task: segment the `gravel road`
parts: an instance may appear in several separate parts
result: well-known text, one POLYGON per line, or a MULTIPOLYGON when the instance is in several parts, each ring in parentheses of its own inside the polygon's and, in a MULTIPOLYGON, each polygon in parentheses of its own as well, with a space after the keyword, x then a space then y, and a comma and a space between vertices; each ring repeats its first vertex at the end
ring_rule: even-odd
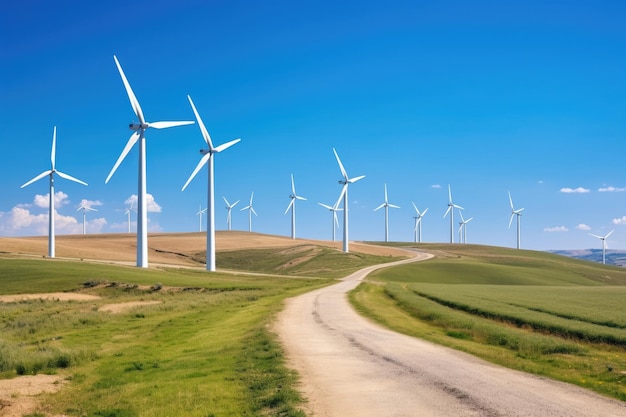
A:
MULTIPOLYGON (((346 293, 355 287, 372 270, 391 265, 387 264, 367 268, 350 275, 337 284, 290 299, 279 316, 275 329, 287 354, 288 363, 301 377, 301 391, 308 401, 304 409, 308 415, 317 417, 380 416, 472 416, 507 417, 511 416, 562 417, 611 417, 626 416, 626 403, 609 399, 572 385, 558 382, 493 365, 466 354, 390 331, 358 315, 347 301, 346 293)), ((398 262, 408 262, 430 258, 429 254, 418 254, 416 258, 398 262)))

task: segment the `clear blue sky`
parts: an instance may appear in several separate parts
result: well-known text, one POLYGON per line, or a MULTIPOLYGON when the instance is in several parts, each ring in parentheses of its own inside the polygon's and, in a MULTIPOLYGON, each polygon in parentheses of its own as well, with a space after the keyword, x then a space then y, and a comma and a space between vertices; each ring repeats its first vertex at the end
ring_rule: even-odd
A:
MULTIPOLYGON (((383 240, 384 211, 372 212, 383 201, 383 185, 387 182, 390 202, 402 207, 390 212, 390 240, 413 240, 413 201, 428 212, 423 220, 423 241, 447 242, 450 222, 442 217, 447 207, 447 184, 451 184, 454 202, 466 208, 468 242, 515 247, 515 224, 507 230, 510 213, 507 191, 511 191, 516 208, 525 208, 522 220, 522 248, 539 249, 600 248, 600 242, 587 233, 603 235, 614 229, 609 248, 626 248, 626 173, 623 166, 626 135, 626 4, 622 1, 441 1, 340 1, 299 2, 183 1, 42 2, 28 0, 4 5, 0 17, 0 190, 0 236, 47 234, 46 179, 21 189, 20 185, 48 168, 53 126, 57 126, 57 168, 89 183, 88 188, 58 178, 58 233, 81 233, 82 214, 76 211, 84 199, 99 211, 88 213, 88 232, 126 232, 126 203, 137 190, 137 149, 132 151, 106 186, 104 181, 132 132, 126 126, 135 119, 112 55, 117 55, 148 120, 195 120, 185 95, 191 95, 216 145, 240 137, 243 141, 216 157, 217 228, 226 229, 226 211, 220 197, 241 201, 233 213, 233 228, 247 230, 247 213, 239 211, 255 191, 253 231, 283 235, 290 234, 290 216, 283 214, 289 202, 290 174, 295 176, 297 192, 309 200, 297 202, 297 236, 330 239, 330 213, 315 203, 333 204, 338 197, 340 172, 331 149, 335 146, 350 176, 367 175, 350 189, 351 240, 383 240)), ((206 206, 206 168, 184 192, 179 191, 198 161, 203 142, 197 125, 148 132, 148 190, 161 210, 148 214, 150 231, 198 231, 198 205, 206 206)))

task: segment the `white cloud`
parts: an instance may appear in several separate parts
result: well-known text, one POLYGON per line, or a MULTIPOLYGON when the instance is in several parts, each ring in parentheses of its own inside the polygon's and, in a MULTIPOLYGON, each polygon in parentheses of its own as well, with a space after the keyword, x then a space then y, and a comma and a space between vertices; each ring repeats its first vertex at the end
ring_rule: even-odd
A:
POLYGON ((580 224, 576 226, 577 231, 578 230, 587 231, 591 230, 591 227, 585 224, 580 224))
POLYGON ((605 186, 607 187, 602 187, 597 190, 600 192, 625 192, 626 190, 626 188, 622 188, 610 186, 605 186))
POLYGON ((431 187, 435 189, 437 189, 441 188, 441 185, 439 184, 433 184, 431 187))
POLYGON ((543 184, 545 182, 543 180, 539 180, 538 182, 539 184, 543 184))
POLYGON ((579 187, 574 189, 567 187, 563 187, 565 188, 561 188, 560 192, 565 193, 586 193, 590 192, 590 190, 582 187, 579 187))
POLYGON ((102 202, 98 200, 92 201, 93 200, 82 199, 79 205, 79 207, 93 208, 95 206, 102 206, 103 204, 102 202))
MULTIPOLYGON (((147 212, 151 212, 160 213, 162 210, 161 206, 157 203, 152 195, 147 193, 146 198, 147 212)), ((125 204, 130 206, 132 204, 133 207, 136 208, 138 207, 138 199, 137 195, 132 194, 125 202, 125 204)))
MULTIPOLYGON (((50 194, 48 193, 45 195, 36 195, 33 202, 35 206, 43 208, 49 208, 49 198, 50 194)), ((55 207, 59 207, 64 205, 69 204, 68 195, 61 191, 55 193, 54 198, 54 203, 55 207)), ((21 205, 23 207, 27 205, 21 205)))
MULTIPOLYGON (((30 212, 30 210, 17 206, 7 213, 3 213, 0 217, 0 231, 9 235, 14 235, 18 234, 47 235, 48 231, 49 218, 48 213, 36 214, 30 212)), ((55 232, 58 234, 79 234, 82 230, 82 226, 74 217, 62 215, 55 211, 55 232)))
POLYGON ((563 226, 556 226, 558 227, 554 227, 544 228, 544 232, 568 232, 568 231, 567 227, 563 226))
POLYGON ((618 225, 626 225, 626 216, 622 216, 621 218, 617 218, 612 220, 613 224, 618 225))
POLYGON ((99 218, 88 221, 86 227, 87 233, 101 233, 103 228, 107 223, 106 219, 104 218, 99 218))

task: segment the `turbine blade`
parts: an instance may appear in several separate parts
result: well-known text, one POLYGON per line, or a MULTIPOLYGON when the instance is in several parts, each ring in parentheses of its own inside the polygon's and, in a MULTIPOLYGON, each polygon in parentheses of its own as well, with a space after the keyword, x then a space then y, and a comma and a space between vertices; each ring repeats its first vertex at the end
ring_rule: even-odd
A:
POLYGON ((223 199, 227 206, 230 207, 230 204, 227 199, 223 196, 223 199))
POLYGON ((245 206, 247 207, 242 207, 244 208, 240 209, 240 211, 244 211, 245 210, 250 209, 250 206, 245 206))
POLYGON ((465 221, 465 224, 469 223, 473 218, 473 217, 465 221))
POLYGON ((612 231, 607 234, 604 238, 605 239, 609 237, 614 231, 613 229, 612 231))
POLYGON ((53 170, 55 169, 56 147, 56 126, 54 126, 53 131, 53 137, 51 153, 51 169, 53 170))
POLYGON ((295 195, 295 198, 298 200, 307 200, 307 198, 300 196, 295 195))
POLYGON ((390 204, 387 205, 392 208, 396 208, 398 209, 401 207, 396 205, 390 204))
POLYGON ((339 227, 338 217, 337 216, 336 211, 333 211, 334 221, 337 227, 339 227))
POLYGON ((348 180, 349 183, 354 183, 366 177, 364 176, 366 175, 361 175, 363 176, 359 176, 348 180))
POLYGON ((448 205, 448 207, 443 217, 444 218, 446 217, 452 208, 452 205, 448 205))
POLYGON ((250 207, 250 209, 255 216, 258 216, 256 212, 253 207, 250 207))
POLYGON ((416 206, 414 202, 412 202, 412 204, 415 210, 419 217, 420 213, 416 206))
POLYGON ((384 185, 384 194, 385 200, 384 200, 386 204, 388 201, 388 196, 386 182, 384 185))
POLYGON ((253 199, 254 193, 253 191, 251 194, 249 205, 252 206, 253 199))
POLYGON ((329 210, 333 210, 333 207, 330 206, 322 203, 317 202, 319 203, 317 204, 329 210))
POLYGON ((589 235, 590 235, 597 238, 602 239, 604 238, 601 236, 600 236, 593 234, 589 233, 589 235))
POLYGON ((47 170, 38 175, 29 181, 23 184, 20 188, 23 188, 31 184, 48 175, 52 173, 54 171, 50 170, 47 170))
POLYGON ((428 208, 426 208, 421 214, 421 216, 424 216, 428 210, 428 208))
POLYGON ((376 211, 384 207, 385 207, 385 203, 382 204, 373 210, 374 211, 376 211))
POLYGON ((83 185, 87 186, 88 184, 76 178, 57 170, 56 173, 61 177, 68 180, 79 183, 83 185))
POLYGON ((454 204, 452 206, 460 210, 464 210, 464 208, 458 205, 454 204))
POLYGON ((342 190, 338 199, 334 206, 336 208, 338 207, 342 199, 347 191, 348 184, 346 183, 342 188, 342 190))
POLYGON ((284 214, 287 214, 290 208, 293 206, 295 199, 292 198, 289 204, 286 209, 284 214))
POLYGON ((213 145, 209 134, 196 108, 190 96, 191 95, 187 95, 188 99, 191 105, 193 111, 200 127, 201 132, 205 141, 209 147, 210 150, 213 150, 213 145))
POLYGON ((452 203, 451 190, 450 183, 448 187, 449 189, 449 202, 452 203))
POLYGON ((114 54, 114 59, 123 82, 128 96, 132 107, 135 113, 139 120, 140 124, 145 124, 145 121, 142 110, 136 97, 122 69, 116 56, 114 54))
POLYGON ((238 200, 236 201, 230 206, 231 208, 237 205, 240 201, 241 200, 238 200))
POLYGON ((126 156, 137 141, 140 136, 138 131, 132 134, 127 143, 111 171, 105 181, 106 185, 120 164, 126 156))
POLYGON ((162 121, 158 122, 153 122, 149 123, 149 127, 159 129, 161 129, 185 125, 194 124, 194 122, 192 121, 162 121))
POLYGON ((215 153, 221 152, 237 143, 242 139, 239 138, 234 140, 223 144, 216 147, 214 150, 215 153))
POLYGON ((207 162, 211 157, 212 153, 208 153, 203 156, 190 176, 185 184, 180 191, 184 191, 185 189, 191 181, 196 175, 199 171, 207 162))
POLYGON ((348 176, 344 167, 335 149, 333 147, 333 151, 335 155, 341 172, 343 177, 344 177, 344 180, 348 181, 348 176))
POLYGON ((295 197, 296 194, 294 180, 293 174, 291 174, 291 185, 292 193, 295 197))
POLYGON ((510 229, 512 222, 513 219, 515 215, 515 213, 513 212, 510 217, 510 220, 508 225, 508 229, 510 229))
POLYGON ((510 202, 510 206, 512 210, 513 212, 514 210, 514 206, 512 200, 512 198, 509 190, 508 194, 510 202))

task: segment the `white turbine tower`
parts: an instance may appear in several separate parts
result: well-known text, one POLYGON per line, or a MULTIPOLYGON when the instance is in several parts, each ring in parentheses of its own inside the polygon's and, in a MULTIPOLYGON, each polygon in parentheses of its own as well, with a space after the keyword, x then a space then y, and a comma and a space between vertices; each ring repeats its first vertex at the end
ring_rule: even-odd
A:
POLYGON ((195 214, 198 216, 199 216, 199 231, 202 232, 202 215, 206 213, 208 208, 202 209, 201 204, 199 207, 199 211, 195 214))
POLYGON ((133 205, 133 201, 131 201, 131 203, 130 207, 123 213, 127 215, 128 219, 127 221, 128 225, 128 232, 130 235, 131 231, 131 211, 133 211, 134 210, 133 205))
POLYGON ((523 208, 516 210, 515 209, 513 204, 511 195, 510 191, 508 192, 511 210, 511 214, 509 223, 508 228, 510 229, 512 222, 514 216, 517 216, 517 249, 520 249, 520 230, 521 232, 520 225, 520 218, 522 214, 523 208))
POLYGON ((292 192, 289 196, 290 200, 291 200, 285 212, 286 215, 290 208, 292 212, 291 215, 291 239, 295 239, 296 234, 295 229, 296 231, 296 213, 295 211, 296 207, 295 200, 308 200, 305 198, 296 194, 295 188, 293 174, 291 174, 291 188, 292 192))
POLYGON ((593 234, 590 233, 588 234, 592 236, 598 238, 602 241, 602 263, 605 264, 605 252, 607 247, 606 240, 614 231, 613 229, 611 232, 604 236, 600 236, 593 234))
POLYGON ((349 252, 348 231, 348 188, 349 184, 354 183, 364 178, 366 176, 364 175, 352 178, 349 178, 345 169, 335 149, 333 147, 333 151, 335 155, 343 178, 337 182, 343 185, 341 193, 337 202, 333 207, 338 207, 340 201, 343 197, 343 250, 346 254, 349 252))
POLYGON ((257 215, 257 214, 253 207, 252 203, 253 201, 254 192, 252 192, 249 203, 249 205, 241 209, 240 211, 248 210, 249 212, 249 232, 252 232, 252 214, 253 212, 256 217, 257 215))
POLYGON ((232 208, 233 208, 238 204, 240 200, 238 200, 232 204, 231 205, 225 197, 223 197, 224 200, 226 204, 226 209, 228 210, 227 219, 227 225, 229 232, 231 229, 231 221, 232 219, 231 214, 232 208))
POLYGON ((147 220, 146 179, 146 148, 145 131, 150 127, 160 129, 191 124, 195 123, 192 121, 176 121, 154 122, 147 122, 144 118, 143 112, 119 63, 115 55, 114 57, 115 62, 121 77, 134 112, 138 119, 138 123, 130 123, 129 128, 134 131, 105 181, 107 183, 135 144, 139 141, 138 173, 137 242, 137 258, 136 263, 138 267, 148 268, 147 220))
POLYGON ((199 150, 203 156, 183 187, 181 191, 184 191, 187 186, 205 164, 208 164, 208 180, 207 207, 208 211, 207 218, 206 271, 215 271, 215 221, 214 198, 214 154, 221 152, 239 142, 241 139, 236 139, 218 146, 214 148, 209 134, 190 96, 187 96, 199 125, 203 138, 209 149, 199 150))
POLYGON ((51 259, 55 257, 55 218, 54 195, 54 174, 56 173, 62 178, 82 184, 86 186, 86 183, 60 171, 55 168, 56 148, 56 126, 54 126, 51 154, 51 169, 43 172, 21 186, 23 188, 49 175, 49 248, 48 255, 51 259))
POLYGON ((461 220, 459 223, 460 227, 459 228, 459 243, 467 243, 467 223, 468 223, 474 218, 470 218, 466 220, 463 217, 462 212, 463 211, 459 210, 459 214, 461 218, 461 220))
POLYGON ((429 209, 427 207, 422 213, 417 209, 416 205, 412 202, 414 208, 416 212, 416 216, 414 216, 415 222, 414 232, 415 234, 415 242, 417 243, 421 243, 422 235, 422 218, 426 213, 429 209))
POLYGON ((336 240, 335 231, 335 227, 339 225, 337 216, 336 212, 343 210, 334 205, 334 207, 321 203, 317 203, 321 206, 327 209, 332 212, 332 240, 334 241, 336 240))
POLYGON ((376 211, 384 207, 385 209, 385 242, 388 242, 388 211, 390 207, 393 208, 400 208, 399 206, 391 204, 388 201, 388 196, 386 184, 385 182, 384 187, 384 202, 373 211, 376 211))
POLYGON ((82 230, 83 235, 86 234, 86 211, 97 211, 99 210, 83 205, 82 205, 75 211, 80 211, 82 208, 83 212, 83 232, 82 230))
POLYGON ((449 199, 448 208, 445 213, 443 217, 445 218, 448 213, 450 213, 450 243, 454 243, 453 236, 454 238, 454 215, 453 217, 454 208, 461 210, 464 208, 453 203, 451 193, 451 188, 449 184, 449 199))

